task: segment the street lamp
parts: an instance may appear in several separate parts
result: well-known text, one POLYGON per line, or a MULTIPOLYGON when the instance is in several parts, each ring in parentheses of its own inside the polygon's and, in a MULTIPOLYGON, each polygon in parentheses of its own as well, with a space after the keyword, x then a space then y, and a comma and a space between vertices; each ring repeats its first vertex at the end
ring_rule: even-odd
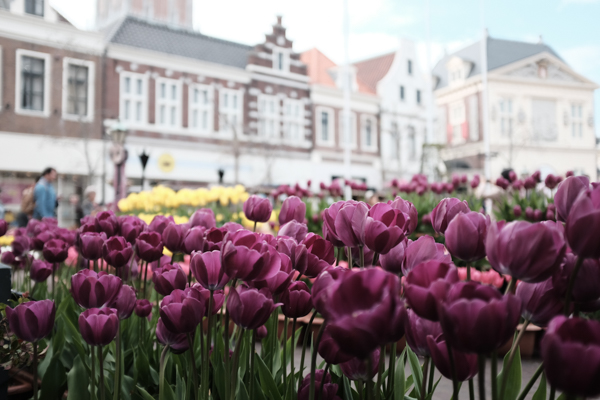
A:
POLYGON ((110 157, 115 166, 115 173, 114 182, 116 182, 115 189, 115 194, 114 207, 117 208, 117 204, 119 200, 125 197, 124 195, 126 190, 124 177, 125 175, 125 166, 128 156, 127 151, 124 146, 128 131, 127 127, 119 121, 117 121, 108 129, 107 134, 112 139, 112 146, 110 150, 110 157))
POLYGON ((144 189, 145 175, 145 170, 150 157, 145 151, 145 148, 142 153, 142 154, 139 155, 139 157, 142 167, 141 187, 141 191, 145 190, 144 189))

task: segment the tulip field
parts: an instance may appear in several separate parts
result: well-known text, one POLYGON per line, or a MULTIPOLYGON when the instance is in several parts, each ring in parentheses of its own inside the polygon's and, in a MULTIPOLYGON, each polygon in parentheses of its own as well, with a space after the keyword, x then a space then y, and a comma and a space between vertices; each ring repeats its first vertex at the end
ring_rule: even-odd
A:
MULTIPOLYGON (((539 172, 520 180, 512 173, 495 181, 499 194, 486 214, 476 190, 481 179, 455 176, 450 183, 429 182, 418 174, 409 183, 391 182, 385 190, 389 199, 343 200, 340 183, 313 188, 283 186, 265 196, 251 195, 242 187, 173 191, 163 187, 127 197, 119 203, 119 212, 105 211, 83 219, 78 230, 59 228, 55 219, 31 220, 26 228, 11 228, 0 219, 1 262, 12 267, 12 300, 2 306, 0 359, 11 377, 30 376, 31 389, 17 398, 85 400, 231 400, 235 399, 286 400, 426 400, 446 398, 435 392, 442 379, 452 386, 454 400, 458 399, 461 385, 469 389, 465 399, 517 400, 574 399, 600 396, 600 231, 600 184, 570 173, 565 178, 549 175, 542 183, 539 172), (522 378, 520 342, 529 326, 542 328, 540 365, 528 381, 522 378)), ((355 193, 364 193, 367 187, 348 181, 355 193)))

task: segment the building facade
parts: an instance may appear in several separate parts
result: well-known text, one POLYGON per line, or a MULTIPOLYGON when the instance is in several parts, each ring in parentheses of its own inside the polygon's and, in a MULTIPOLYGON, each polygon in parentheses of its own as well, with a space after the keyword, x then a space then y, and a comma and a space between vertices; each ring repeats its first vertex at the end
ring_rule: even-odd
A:
POLYGON ((160 23, 167 24, 173 27, 180 27, 186 29, 193 29, 193 0, 96 0, 96 14, 95 29, 102 29, 113 24, 129 15, 160 23))
MULTIPOLYGON (((512 168, 520 175, 540 170, 544 173, 557 173, 563 175, 570 170, 596 178, 597 172, 596 138, 594 132, 593 105, 593 93, 597 85, 574 71, 552 48, 542 43, 536 44, 503 40, 487 37, 488 104, 491 177, 497 176, 505 169, 512 168)), ((441 155, 450 169, 461 169, 482 172, 484 167, 482 80, 480 56, 481 43, 477 43, 443 58, 434 69, 436 104, 438 108, 440 121, 439 140, 447 145, 441 155)))

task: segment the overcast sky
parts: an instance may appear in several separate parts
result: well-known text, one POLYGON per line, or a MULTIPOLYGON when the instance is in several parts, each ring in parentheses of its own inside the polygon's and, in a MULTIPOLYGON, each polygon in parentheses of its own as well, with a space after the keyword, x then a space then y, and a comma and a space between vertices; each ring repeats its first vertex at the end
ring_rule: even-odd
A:
MULTIPOLYGON (((337 63, 343 62, 342 19, 342 0, 195 0, 194 23, 196 28, 205 34, 248 44, 255 44, 263 41, 265 33, 269 32, 277 14, 281 14, 297 52, 317 47, 337 63)), ((485 6, 485 21, 491 37, 537 42, 541 35, 544 42, 553 47, 576 71, 600 84, 600 0, 487 0, 485 6)), ((421 64, 425 62, 426 19, 425 0, 349 0, 350 28, 350 59, 356 60, 394 50, 400 37, 409 37, 417 43, 421 64)), ((446 51, 451 52, 478 39, 481 35, 480 0, 431 0, 431 27, 433 63, 446 51)), ((89 26, 93 21, 95 0, 50 0, 54 6, 79 27, 89 26)), ((596 121, 600 121, 600 91, 596 91, 596 121)), ((596 122, 596 133, 600 137, 600 122, 596 122)))

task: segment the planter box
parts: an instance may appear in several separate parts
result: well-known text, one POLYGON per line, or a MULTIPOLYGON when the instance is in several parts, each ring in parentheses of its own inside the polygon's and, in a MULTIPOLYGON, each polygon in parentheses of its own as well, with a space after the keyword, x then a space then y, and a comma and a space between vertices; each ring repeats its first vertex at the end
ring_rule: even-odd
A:
MULTIPOLYGON (((529 323, 519 344, 520 348, 521 358, 530 358, 533 354, 534 349, 535 345, 535 341, 537 333, 543 329, 529 323)), ((512 346, 513 342, 513 337, 507 343, 498 350, 498 355, 502 356, 509 352, 512 346)), ((517 329, 519 330, 522 328, 522 324, 519 324, 517 329)))

